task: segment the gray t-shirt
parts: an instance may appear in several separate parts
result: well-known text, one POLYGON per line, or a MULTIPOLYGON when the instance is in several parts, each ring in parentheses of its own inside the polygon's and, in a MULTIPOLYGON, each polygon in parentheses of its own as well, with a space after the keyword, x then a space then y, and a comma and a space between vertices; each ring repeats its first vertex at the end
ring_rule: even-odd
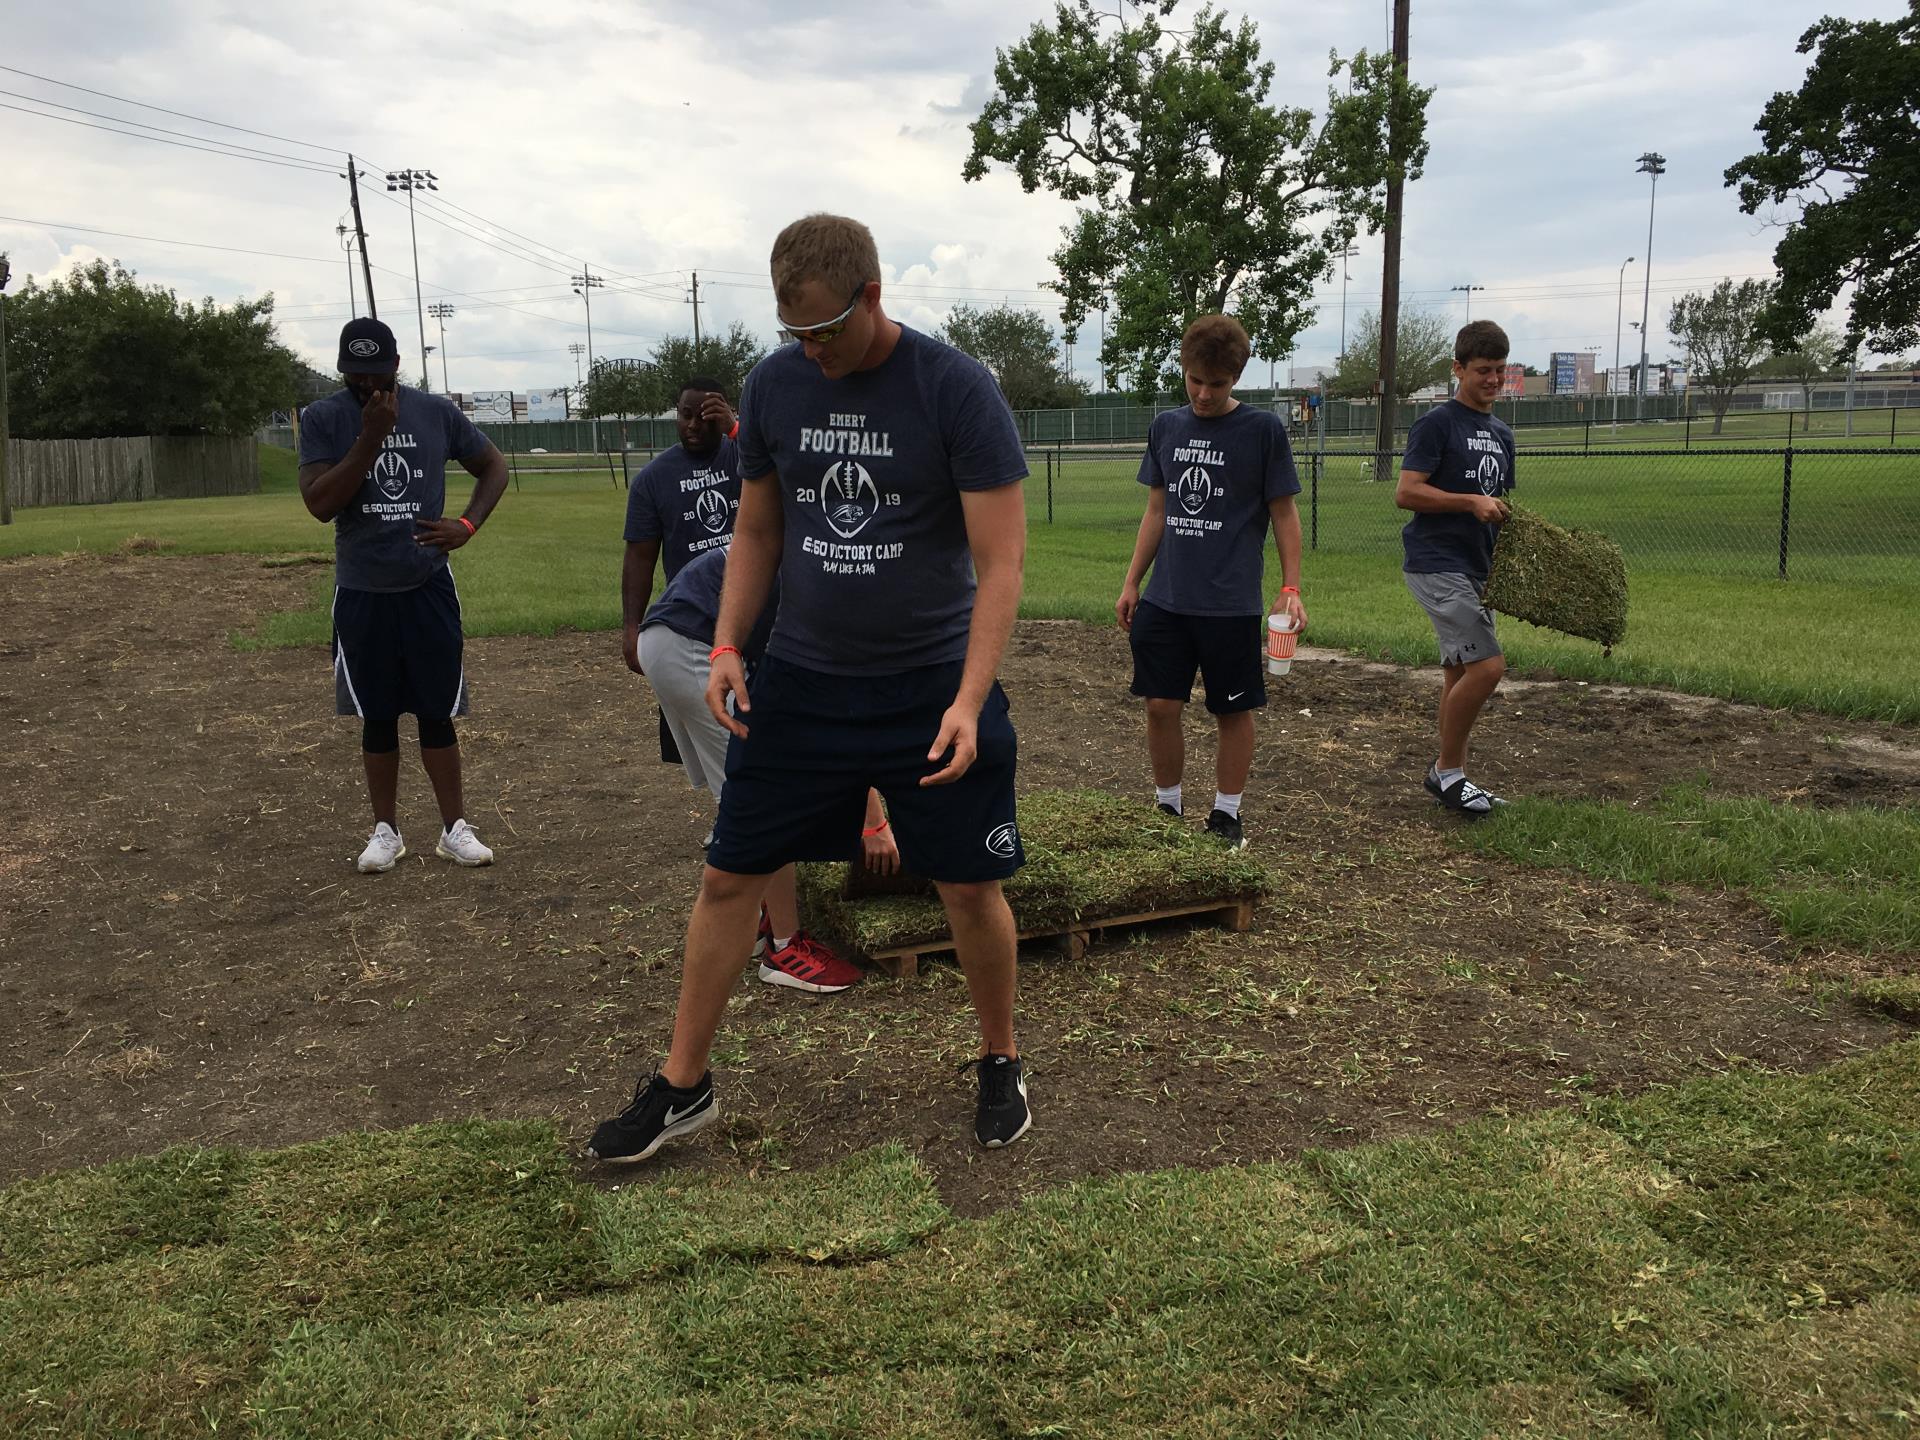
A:
POLYGON ((671 580, 694 556, 727 546, 732 534, 739 503, 741 473, 738 447, 733 441, 722 439, 716 453, 696 458, 678 444, 661 453, 630 481, 624 539, 630 543, 654 539, 661 541, 661 553, 666 579, 671 580))
POLYGON ((784 512, 781 605, 768 652, 789 664, 851 676, 887 674, 964 659, 976 584, 959 493, 1015 484, 1027 475, 1024 451, 1011 413, 991 376, 977 360, 904 326, 895 349, 879 367, 828 380, 796 343, 779 349, 755 366, 743 389, 740 406, 742 471, 749 483, 776 474, 784 512))
MULTIPOLYGON (((1515 486, 1515 444, 1512 431, 1504 421, 1451 399, 1418 418, 1410 429, 1401 469, 1427 475, 1429 485, 1449 493, 1503 496, 1515 486)), ((1468 513, 1416 513, 1402 529, 1405 573, 1462 573, 1482 582, 1488 578, 1499 525, 1481 523, 1468 513)))
POLYGON ((1262 589, 1264 538, 1269 527, 1269 502, 1301 492, 1283 420, 1273 413, 1242 403, 1223 417, 1198 417, 1189 405, 1155 417, 1137 479, 1144 485, 1164 487, 1166 520, 1143 599, 1170 612, 1199 616, 1258 615, 1266 610, 1262 589))
MULTIPOLYGON (((443 517, 446 463, 477 455, 489 445, 485 435, 448 399, 399 385, 397 422, 353 499, 335 518, 336 582, 341 588, 392 593, 419 587, 447 564, 444 552, 417 544, 414 523, 443 517)), ((345 388, 305 408, 301 413, 299 464, 337 464, 352 450, 361 430, 361 405, 345 388)))

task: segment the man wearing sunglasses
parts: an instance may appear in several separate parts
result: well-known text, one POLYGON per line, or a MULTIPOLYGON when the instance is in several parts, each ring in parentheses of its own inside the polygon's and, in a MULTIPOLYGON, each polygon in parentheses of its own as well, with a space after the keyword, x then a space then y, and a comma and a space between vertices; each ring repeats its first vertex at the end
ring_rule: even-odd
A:
POLYGON ((708 1053, 753 935, 765 877, 790 861, 849 859, 869 785, 883 794, 903 867, 932 879, 943 902, 981 1031, 975 1134, 990 1149, 1015 1142, 1032 1123, 1014 1031, 1015 926, 1000 886, 1024 861, 1014 813, 1015 733, 995 674, 1017 611, 1025 549, 1024 452, 1012 416, 990 374, 972 358, 888 319, 882 308, 877 249, 866 226, 841 216, 811 215, 785 228, 772 247, 772 275, 785 345, 753 370, 741 394, 742 493, 712 652, 707 704, 732 735, 723 797, 689 931, 672 1049, 624 1112, 596 1129, 588 1152, 600 1161, 635 1162, 718 1118, 708 1053), (748 686, 739 654, 778 572, 782 604, 766 653, 748 686))

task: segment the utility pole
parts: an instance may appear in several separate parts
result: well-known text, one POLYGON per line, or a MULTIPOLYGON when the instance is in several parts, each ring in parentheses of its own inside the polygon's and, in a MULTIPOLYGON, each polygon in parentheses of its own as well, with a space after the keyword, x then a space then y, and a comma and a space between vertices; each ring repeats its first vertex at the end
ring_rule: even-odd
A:
MULTIPOLYGON (((1397 419, 1394 406, 1405 159, 1405 141, 1396 122, 1401 108, 1396 102, 1389 115, 1389 146, 1390 168, 1387 188, 1380 332, 1380 409, 1377 423, 1375 480, 1385 480, 1393 446, 1397 419)), ((1408 77, 1410 0, 1394 0, 1393 23, 1393 49, 1396 85, 1406 85, 1408 77)))
POLYGON ((697 272, 692 272, 691 287, 691 300, 693 320, 693 337, 697 360, 697 352, 701 341, 700 318, 699 311, 700 301, 699 284, 697 272))
POLYGON ((398 172, 387 173, 385 177, 387 191, 404 191, 408 196, 410 235, 412 239, 413 265, 416 288, 416 309, 422 358, 422 389, 430 392, 430 377, 427 358, 428 348, 425 340, 424 321, 426 314, 421 289, 414 212, 414 192, 420 189, 437 190, 437 184, 431 172, 414 169, 405 169, 398 172))
POLYGON ((346 177, 349 181, 351 206, 365 285, 368 295, 369 317, 377 319, 377 309, 366 242, 366 234, 363 222, 357 183, 358 172, 354 157, 349 151, 346 177))
POLYGON ((567 348, 575 360, 576 364, 576 385, 584 384, 581 369, 581 357, 586 349, 585 345, 579 342, 571 342, 567 348))
MULTIPOLYGON (((593 349, 591 319, 591 289, 604 286, 604 280, 592 275, 589 267, 583 262, 582 273, 569 277, 576 293, 582 297, 586 307, 588 372, 592 372, 595 367, 593 349)), ((590 432, 594 451, 598 452, 597 419, 596 415, 590 418, 590 432)))
POLYGON ((5 289, 10 279, 11 271, 9 259, 4 253, 0 253, 0 525, 10 525, 12 517, 8 481, 8 462, 10 443, 10 416, 8 398, 7 363, 5 317, 5 289))
POLYGON ((1644 418, 1644 402, 1647 386, 1648 354, 1648 330, 1654 213, 1658 177, 1665 172, 1665 157, 1649 150, 1638 159, 1638 173, 1648 173, 1650 178, 1649 223, 1646 264, 1643 288, 1643 312, 1641 324, 1641 349, 1637 391, 1636 418, 1644 418))
POLYGON ((444 321, 455 313, 455 307, 449 302, 436 302, 428 307, 428 312, 437 320, 440 342, 439 348, 443 361, 443 393, 451 394, 447 366, 447 355, 444 330, 444 321))
POLYGON ((1613 431, 1617 433, 1618 409, 1618 383, 1620 364, 1622 304, 1623 300, 1624 272, 1627 265, 1633 264, 1636 257, 1629 257, 1622 262, 1617 281, 1616 336, 1615 366, 1608 388, 1611 397, 1612 425, 1613 431))

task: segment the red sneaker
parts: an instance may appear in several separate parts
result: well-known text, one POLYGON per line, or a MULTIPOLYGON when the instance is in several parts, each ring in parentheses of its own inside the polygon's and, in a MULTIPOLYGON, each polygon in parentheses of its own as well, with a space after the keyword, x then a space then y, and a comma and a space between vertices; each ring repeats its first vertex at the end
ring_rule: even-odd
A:
POLYGON ((801 930, 794 935, 786 948, 766 954, 759 967, 759 978, 767 984, 798 989, 809 993, 830 994, 850 988, 862 979, 862 971, 801 930))

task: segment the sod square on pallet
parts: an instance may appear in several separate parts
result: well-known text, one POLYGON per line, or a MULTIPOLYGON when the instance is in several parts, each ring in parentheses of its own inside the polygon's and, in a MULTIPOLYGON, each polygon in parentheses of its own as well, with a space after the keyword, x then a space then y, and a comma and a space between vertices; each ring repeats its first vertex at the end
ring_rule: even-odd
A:
POLYGON ((1513 506, 1508 520, 1501 527, 1483 600, 1487 607, 1520 620, 1599 643, 1609 650, 1626 634, 1628 592, 1624 556, 1617 545, 1599 532, 1562 529, 1523 507, 1513 506))
MULTIPOLYGON (((1004 887, 1018 929, 1022 934, 1066 932, 1098 925, 1101 921, 1218 901, 1223 906, 1264 893, 1265 867, 1244 852, 1231 851, 1187 822, 1165 815, 1151 805, 1093 790, 1038 792, 1018 800, 1017 817, 1027 862, 1004 887)), ((936 895, 865 894, 848 899, 844 864, 824 863, 798 867, 800 907, 809 929, 848 951, 870 957, 885 950, 917 945, 938 950, 949 937, 945 916, 936 895)))

